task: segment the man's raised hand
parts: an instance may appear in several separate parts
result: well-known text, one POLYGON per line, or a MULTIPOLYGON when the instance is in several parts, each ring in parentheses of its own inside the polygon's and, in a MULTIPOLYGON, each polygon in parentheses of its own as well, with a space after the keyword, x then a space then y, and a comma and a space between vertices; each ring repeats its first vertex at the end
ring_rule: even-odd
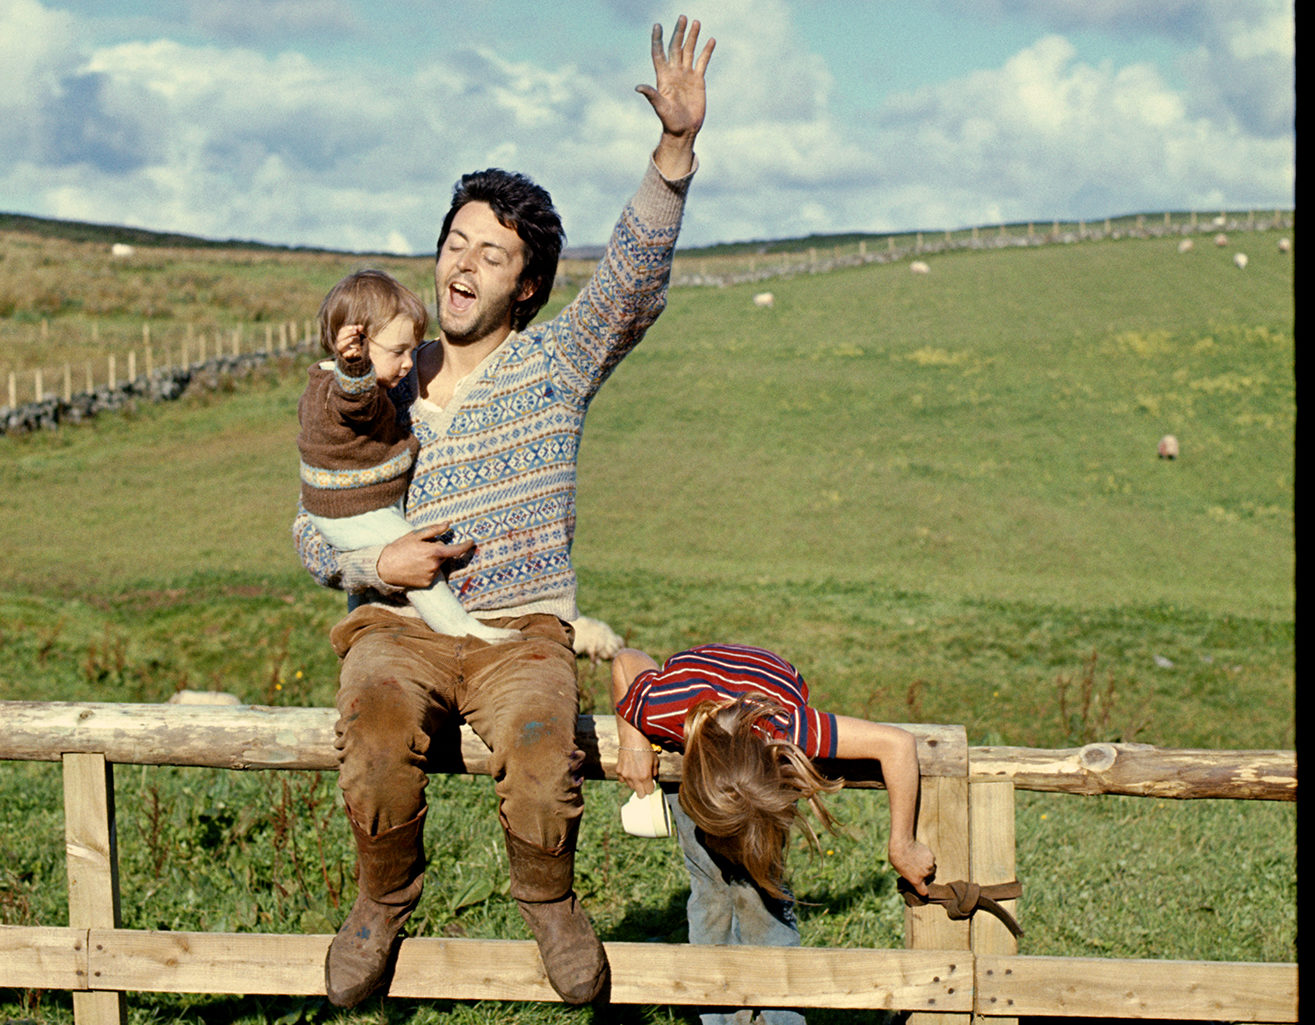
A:
POLYGON ((698 51, 699 21, 688 22, 681 14, 673 31, 669 48, 664 46, 661 25, 653 25, 651 48, 657 86, 639 85, 636 90, 647 98, 661 121, 663 133, 654 157, 659 169, 670 180, 682 177, 692 169, 694 141, 703 124, 706 108, 705 72, 715 46, 715 39, 709 38, 702 51, 698 51))

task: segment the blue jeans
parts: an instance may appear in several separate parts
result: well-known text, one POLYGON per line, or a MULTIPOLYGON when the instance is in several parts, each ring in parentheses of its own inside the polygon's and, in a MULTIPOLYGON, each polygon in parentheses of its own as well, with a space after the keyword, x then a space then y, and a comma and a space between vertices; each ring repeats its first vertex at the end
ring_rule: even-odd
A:
MULTIPOLYGON (((696 826, 680 806, 676 792, 668 789, 666 796, 691 883, 691 892, 687 904, 690 944, 800 946, 793 900, 780 900, 760 890, 742 870, 706 847, 696 826)), ((796 1012, 783 1010, 762 1010, 757 1020, 766 1025, 804 1025, 805 1018, 796 1012)), ((731 1025, 736 1018, 732 1012, 701 1014, 702 1025, 731 1025)))

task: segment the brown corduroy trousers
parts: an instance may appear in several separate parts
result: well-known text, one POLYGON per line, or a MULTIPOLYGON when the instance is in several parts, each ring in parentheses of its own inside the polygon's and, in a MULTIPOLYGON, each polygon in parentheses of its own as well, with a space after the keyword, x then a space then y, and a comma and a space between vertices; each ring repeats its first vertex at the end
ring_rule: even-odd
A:
POLYGON ((330 639, 341 660, 335 745, 339 754, 339 785, 359 826, 373 836, 412 820, 423 809, 428 767, 443 762, 443 745, 458 744, 458 716, 492 749, 491 773, 504 822, 517 836, 550 852, 563 846, 570 824, 583 813, 583 799, 578 767, 582 758, 574 739, 579 700, 570 626, 552 615, 535 615, 490 622, 520 630, 526 639, 491 645, 475 638, 437 635, 421 620, 365 604, 334 626, 330 639))

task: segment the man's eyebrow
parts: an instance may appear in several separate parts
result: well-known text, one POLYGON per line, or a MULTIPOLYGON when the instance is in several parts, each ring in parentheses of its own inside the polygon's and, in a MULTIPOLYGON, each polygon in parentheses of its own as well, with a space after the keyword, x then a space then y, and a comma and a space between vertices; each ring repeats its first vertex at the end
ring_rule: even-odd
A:
MULTIPOLYGON (((492 241, 484 240, 477 243, 481 248, 495 249, 509 256, 511 255, 510 249, 492 241)), ((473 243, 471 237, 456 227, 450 229, 450 235, 455 235, 459 236, 468 244, 473 243)))

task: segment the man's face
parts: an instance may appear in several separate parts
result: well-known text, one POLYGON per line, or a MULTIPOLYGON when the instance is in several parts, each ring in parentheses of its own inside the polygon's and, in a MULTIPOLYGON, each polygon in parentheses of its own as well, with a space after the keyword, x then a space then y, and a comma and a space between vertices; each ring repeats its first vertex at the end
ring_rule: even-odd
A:
POLYGON ((525 263, 524 245, 516 231, 501 224, 486 202, 469 202, 457 211, 436 262, 435 279, 439 326, 446 340, 458 344, 476 342, 500 332, 504 334, 510 330, 513 304, 534 294, 534 282, 519 283, 525 263))

